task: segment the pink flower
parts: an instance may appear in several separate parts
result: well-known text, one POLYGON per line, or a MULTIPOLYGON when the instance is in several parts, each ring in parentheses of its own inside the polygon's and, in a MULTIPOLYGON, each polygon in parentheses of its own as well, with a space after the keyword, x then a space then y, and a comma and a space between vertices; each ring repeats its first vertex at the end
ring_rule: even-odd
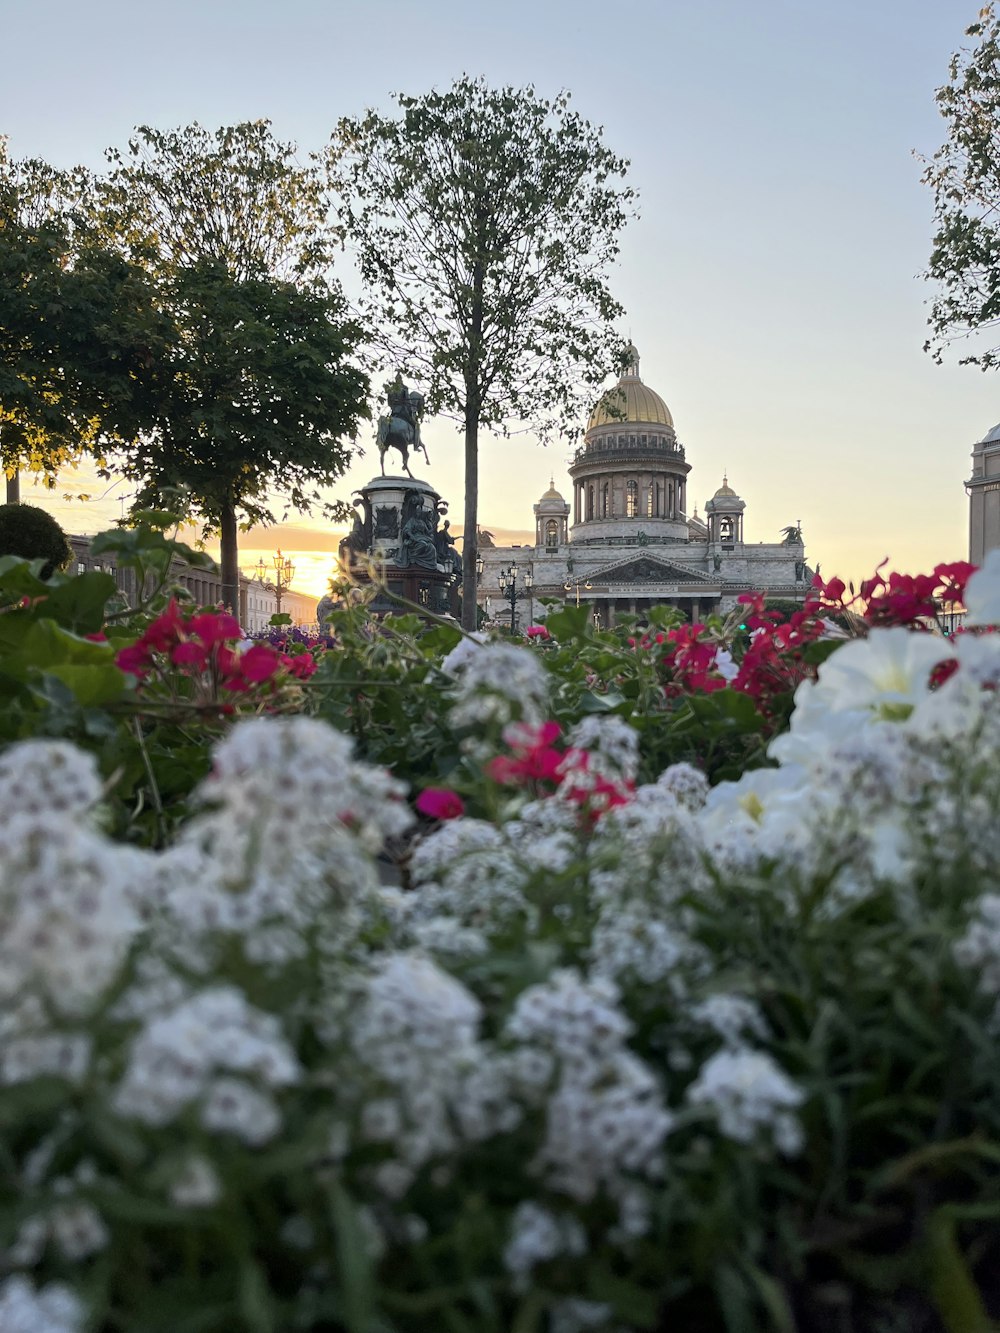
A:
POLYGON ((448 820, 462 816, 465 811, 465 804, 457 793, 447 788, 430 787, 424 789, 417 798, 415 803, 418 811, 432 819, 448 820))
POLYGON ((528 626, 524 631, 525 635, 528 639, 548 640, 552 637, 547 628, 543 625, 536 624, 528 626))

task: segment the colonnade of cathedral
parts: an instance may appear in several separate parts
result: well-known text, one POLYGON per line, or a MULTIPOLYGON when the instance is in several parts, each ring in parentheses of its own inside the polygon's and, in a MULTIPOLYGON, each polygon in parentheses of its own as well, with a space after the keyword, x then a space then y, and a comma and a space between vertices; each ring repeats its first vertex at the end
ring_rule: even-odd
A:
POLYGON ((686 514, 686 480, 673 475, 638 469, 629 476, 618 472, 598 472, 574 482, 574 525, 589 521, 611 518, 661 518, 678 520, 686 514))

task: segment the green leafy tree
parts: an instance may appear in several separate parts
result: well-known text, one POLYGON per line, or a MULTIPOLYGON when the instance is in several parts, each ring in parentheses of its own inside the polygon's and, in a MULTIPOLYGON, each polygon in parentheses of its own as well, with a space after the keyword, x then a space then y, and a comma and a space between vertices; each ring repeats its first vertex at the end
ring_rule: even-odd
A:
MULTIPOLYGON (((163 487, 187 491, 191 514, 221 536, 223 597, 230 606, 238 607, 238 525, 275 522, 274 496, 301 511, 321 502, 317 487, 334 483, 350 460, 345 442, 366 410, 367 379, 349 360, 361 333, 350 318, 339 286, 326 276, 335 236, 328 223, 324 186, 316 165, 301 166, 292 145, 275 140, 267 121, 257 121, 209 132, 196 124, 168 132, 139 127, 125 152, 111 151, 109 176, 98 183, 96 215, 103 232, 129 259, 145 267, 156 285, 159 307, 172 326, 172 345, 156 369, 154 427, 132 443, 116 466, 139 485, 138 505, 146 506, 163 487)), ((340 517, 344 506, 326 505, 328 513, 340 517)))
MULTIPOLYGON (((976 334, 990 335, 1000 323, 1000 23, 991 4, 982 10, 978 21, 966 30, 966 35, 976 39, 974 46, 952 55, 948 83, 936 90, 936 103, 948 126, 946 142, 926 164, 923 179, 934 193, 935 231, 927 278, 940 286, 932 302, 929 320, 931 335, 924 347, 939 361, 950 342, 976 334)), ((1000 346, 982 343, 961 358, 961 364, 975 364, 986 370, 1000 364, 1000 346)))
POLYGON ((366 285, 365 320, 388 363, 418 381, 430 411, 454 415, 465 436, 465 492, 463 570, 463 624, 476 625, 475 537, 478 511, 478 453, 480 428, 503 431, 529 424, 544 439, 577 424, 597 385, 622 361, 623 347, 611 324, 623 311, 609 291, 607 277, 634 195, 622 183, 628 163, 605 147, 601 132, 572 110, 565 92, 548 102, 529 88, 490 88, 482 79, 460 78, 447 91, 396 97, 401 114, 391 118, 370 110, 362 118, 341 120, 334 133, 327 160, 366 285))
POLYGON ((20 470, 39 474, 51 488, 59 469, 84 451, 94 453, 139 433, 146 421, 142 384, 160 333, 148 281, 142 272, 79 225, 78 202, 88 182, 84 172, 61 173, 39 160, 10 161, 0 140, 0 460, 8 480, 8 501, 18 501, 20 470))

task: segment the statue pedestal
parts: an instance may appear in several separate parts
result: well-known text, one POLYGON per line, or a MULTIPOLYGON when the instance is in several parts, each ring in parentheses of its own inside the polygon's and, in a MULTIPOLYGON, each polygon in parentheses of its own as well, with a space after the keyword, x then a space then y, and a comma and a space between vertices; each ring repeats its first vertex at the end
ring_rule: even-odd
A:
MULTIPOLYGON (((421 515, 421 526, 425 531, 425 544, 431 540, 440 518, 442 503, 439 493, 425 480, 403 476, 378 476, 359 490, 365 513, 364 531, 368 541, 367 551, 356 552, 382 567, 387 590, 434 613, 458 616, 458 580, 452 567, 439 564, 435 553, 415 550, 404 529, 414 513, 421 515)), ((377 615, 405 613, 406 609, 380 591, 369 605, 377 615)), ((368 581, 364 568, 354 567, 354 576, 361 584, 368 581)))

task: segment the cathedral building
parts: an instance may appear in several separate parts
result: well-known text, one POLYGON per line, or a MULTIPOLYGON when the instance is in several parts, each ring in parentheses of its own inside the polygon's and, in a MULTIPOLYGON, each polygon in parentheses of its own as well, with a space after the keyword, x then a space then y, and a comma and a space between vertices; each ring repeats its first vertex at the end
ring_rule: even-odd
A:
POLYGON ((1000 423, 991 429, 972 449, 972 476, 966 483, 970 509, 969 536, 969 561, 981 566, 987 552, 1000 546, 1000 423))
POLYGON ((640 379, 638 351, 631 347, 630 360, 616 387, 604 395, 591 414, 583 440, 569 469, 570 501, 552 484, 534 506, 535 546, 492 546, 481 533, 479 602, 493 621, 510 624, 509 567, 516 565, 514 623, 522 627, 545 618, 544 598, 590 605, 597 623, 611 627, 622 614, 642 615, 656 605, 676 605, 692 620, 733 610, 741 593, 760 590, 777 599, 803 601, 812 583, 798 523, 788 526, 784 542, 748 544, 744 536, 745 503, 725 478, 704 505, 704 518, 689 509, 689 463, 664 399, 640 379))

